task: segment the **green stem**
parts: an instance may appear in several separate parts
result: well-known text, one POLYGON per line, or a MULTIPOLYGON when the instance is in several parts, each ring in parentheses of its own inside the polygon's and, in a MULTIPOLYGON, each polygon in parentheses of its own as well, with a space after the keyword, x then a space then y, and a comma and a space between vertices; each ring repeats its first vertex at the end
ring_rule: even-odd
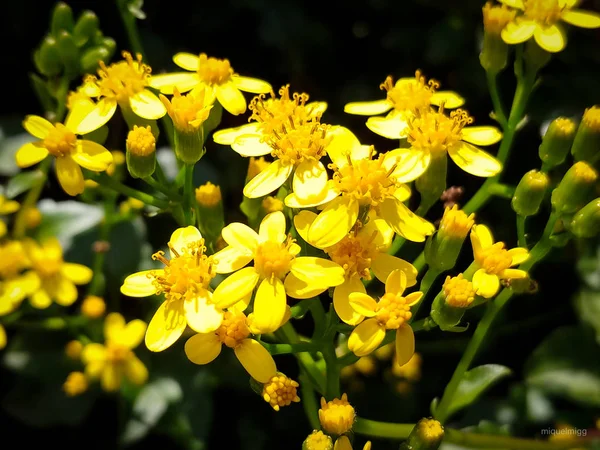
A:
POLYGON ((105 173, 96 173, 87 171, 86 177, 107 188, 114 190, 114 191, 126 196, 138 199, 148 205, 154 206, 161 209, 165 209, 169 208, 169 201, 157 198, 151 195, 127 186, 121 183, 115 179, 109 176, 105 173))
POLYGON ((132 15, 127 6, 128 0, 117 0, 117 4, 121 18, 125 27, 128 38, 131 48, 134 52, 142 55, 143 60, 147 62, 146 56, 141 41, 137 27, 136 18, 132 15))
POLYGON ((381 422, 357 417, 355 424, 354 422, 353 430, 355 433, 367 436, 392 439, 399 439, 399 440, 408 438, 415 424, 402 424, 381 422))
POLYGON ((315 326, 313 337, 318 339, 322 337, 325 331, 325 321, 326 317, 325 312, 323 306, 319 297, 313 297, 315 298, 303 300, 303 303, 306 303, 308 308, 312 315, 315 326))
POLYGON ((335 398, 340 398, 340 369, 341 367, 338 361, 333 342, 326 342, 321 350, 326 364, 326 397, 329 401, 335 398))
POLYGON ((261 344, 268 350, 271 355, 290 354, 305 352, 314 352, 319 350, 318 346, 311 342, 303 342, 291 344, 271 344, 261 341, 261 344))
POLYGON ((518 214, 516 216, 516 225, 518 240, 518 246, 523 248, 527 248, 526 233, 525 231, 526 229, 525 225, 526 217, 518 214))
POLYGON ((47 157, 39 164, 38 169, 42 175, 36 184, 30 189, 22 203, 21 207, 16 216, 13 232, 13 237, 16 239, 20 239, 24 237, 26 230, 26 221, 27 211, 31 208, 35 206, 41 194, 47 179, 48 172, 52 164, 52 157, 47 157))
POLYGON ((186 220, 187 225, 193 225, 194 223, 192 211, 192 205, 194 205, 195 200, 193 182, 194 164, 185 164, 184 183, 183 204, 184 212, 184 216, 186 220))
POLYGON ((310 383, 307 379, 307 375, 303 372, 299 377, 301 393, 301 402, 312 429, 316 430, 320 429, 320 421, 318 415, 319 406, 316 400, 316 394, 310 383))
MULTIPOLYGON (((93 272, 93 277, 88 290, 88 294, 102 297, 105 289, 105 283, 103 269, 106 256, 106 249, 96 249, 92 266, 93 272)), ((116 200, 116 195, 111 191, 104 200, 104 219, 100 226, 98 241, 109 243, 110 236, 110 232, 113 222, 114 204, 116 200)), ((113 309, 118 310, 118 308, 113 309)))
POLYGON ((497 435, 468 433, 457 430, 446 428, 444 442, 477 449, 494 449, 527 450, 555 450, 580 448, 592 442, 592 439, 581 439, 559 440, 552 441, 546 440, 536 440, 497 435))
POLYGON ((497 83, 497 74, 489 71, 486 71, 487 84, 489 89, 492 102, 496 119, 503 129, 506 128, 507 124, 506 116, 503 108, 501 98, 499 94, 497 83))
POLYGON ((422 278, 419 289, 423 294, 420 302, 413 307, 412 312, 412 318, 416 317, 417 314, 427 295, 433 284, 437 278, 442 272, 431 267, 430 267, 422 278))
POLYGON ((489 185, 488 190, 490 194, 496 196, 508 199, 512 199, 515 191, 515 187, 508 185, 500 183, 496 183, 489 185))
POLYGON ((151 176, 143 179, 147 184, 159 192, 163 194, 173 201, 177 202, 181 200, 180 196, 171 189, 164 183, 156 180, 151 176))

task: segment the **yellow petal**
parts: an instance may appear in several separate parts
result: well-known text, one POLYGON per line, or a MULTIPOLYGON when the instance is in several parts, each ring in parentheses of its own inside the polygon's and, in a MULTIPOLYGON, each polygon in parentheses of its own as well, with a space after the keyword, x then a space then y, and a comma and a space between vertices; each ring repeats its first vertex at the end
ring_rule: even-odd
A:
POLYGON ((378 253, 373 259, 371 265, 371 269, 376 277, 381 281, 385 283, 391 273, 395 270, 400 270, 406 275, 406 285, 410 287, 416 284, 416 280, 418 273, 417 269, 411 264, 397 257, 384 253, 378 253))
POLYGON ((367 120, 366 125, 370 130, 379 135, 391 139, 400 139, 404 137, 408 129, 408 125, 407 121, 403 119, 401 115, 395 114, 397 115, 389 115, 386 117, 372 117, 367 120))
POLYGON ((263 141, 263 136, 260 134, 241 134, 236 137, 231 144, 231 148, 242 156, 249 157, 263 156, 271 153, 273 149, 268 143, 263 141))
POLYGON ((500 288, 500 284, 498 276, 491 274, 486 273, 484 269, 480 269, 475 272, 472 279, 473 287, 476 293, 477 294, 485 298, 490 298, 494 297, 500 288))
POLYGON ((407 305, 411 307, 415 305, 420 302, 420 301, 423 297, 423 292, 412 292, 414 293, 409 294, 405 297, 406 303, 407 305))
POLYGON ((102 372, 101 379, 101 385, 104 391, 109 392, 116 392, 120 388, 122 380, 122 372, 120 366, 115 366, 111 364, 107 364, 104 368, 102 372))
POLYGON ((92 343, 84 346, 81 355, 81 359, 84 364, 88 364, 94 362, 104 361, 106 357, 106 349, 103 345, 96 343, 92 343))
POLYGON ((294 193, 289 194, 284 200, 285 205, 290 208, 310 208, 320 206, 330 202, 334 199, 339 196, 340 193, 328 186, 321 194, 320 196, 313 197, 308 200, 304 199, 301 199, 294 193))
POLYGON ((254 267, 246 267, 235 272, 218 285, 213 294, 213 300, 220 308, 225 309, 233 305, 245 297, 253 291, 259 279, 259 276, 254 267))
POLYGON ((232 76, 232 81, 238 89, 247 92, 257 94, 270 93, 272 90, 272 86, 267 82, 259 79, 243 76, 237 75, 232 76))
POLYGON ((566 44, 566 33, 557 25, 552 25, 545 28, 539 26, 535 29, 534 36, 535 40, 540 47, 547 51, 552 53, 559 52, 565 48, 566 44))
POLYGON ((256 293, 253 312, 254 316, 253 326, 258 329, 263 333, 268 333, 273 332, 279 328, 285 315, 287 302, 285 287, 282 281, 277 278, 271 279, 264 279, 260 284, 256 293))
POLYGON ((504 4, 510 7, 518 9, 523 10, 524 8, 523 0, 499 0, 499 2, 504 4))
POLYGON ((222 236, 225 241, 228 244, 243 251, 255 252, 258 246, 259 240, 259 235, 252 229, 246 225, 238 222, 234 222, 226 226, 222 231, 222 236))
POLYGON ((458 94, 452 91, 438 91, 433 94, 430 101, 432 105, 440 106, 443 102, 445 109, 453 109, 461 106, 465 103, 465 99, 458 94))
POLYGON ((259 129, 259 125, 258 121, 253 123, 245 124, 238 127, 223 129, 215 132, 212 137, 213 137, 214 142, 223 145, 232 145, 237 137, 244 135, 256 135, 259 129))
POLYGON ((117 107, 117 103, 115 99, 102 98, 95 106, 81 121, 78 125, 76 131, 77 134, 86 134, 96 130, 107 123, 111 119, 115 112, 117 107))
POLYGON ((186 323, 185 313, 183 307, 183 301, 164 301, 155 313, 148 326, 145 337, 145 342, 147 347, 150 351, 157 352, 163 351, 172 345, 183 333, 186 327, 186 323))
MULTIPOLYGON (((71 106, 70 104, 70 109, 68 113, 64 123, 67 128, 73 132, 76 133, 80 123, 95 107, 95 102, 88 98, 83 97, 75 100, 71 106)), ((96 88, 98 87, 94 85, 96 88)))
POLYGON ((498 277, 503 280, 522 279, 524 279, 528 277, 528 273, 526 271, 518 269, 506 269, 504 270, 498 274, 498 277))
POLYGON ((270 241, 278 243, 283 243, 287 237, 285 215, 280 211, 267 214, 263 219, 259 227, 259 236, 262 241, 270 241))
POLYGON ((408 285, 407 277, 406 273, 402 270, 393 270, 388 276, 385 281, 385 292, 398 295, 402 295, 402 294, 408 285))
POLYGON ((213 255, 213 262, 216 266, 215 271, 222 274, 234 272, 247 265, 253 258, 253 254, 247 250, 229 245, 213 255))
POLYGON ((524 262, 528 259, 529 259, 529 253, 527 249, 518 247, 519 248, 515 248, 508 250, 508 254, 511 256, 512 260, 511 266, 519 265, 520 264, 524 262))
POLYGON ((352 293, 361 293, 366 294, 365 288, 359 277, 352 277, 347 280, 341 285, 337 286, 334 290, 333 299, 333 303, 336 313, 340 318, 341 320, 350 325, 355 325, 361 322, 364 318, 364 316, 358 313, 351 307, 349 298, 352 293))
POLYGON ((80 166, 69 156, 56 158, 56 172, 58 180, 61 186, 66 193, 72 196, 78 195, 84 191, 84 179, 80 166))
POLYGON ((591 29, 600 27, 600 14, 590 11, 586 11, 574 9, 575 10, 567 10, 562 13, 561 18, 564 21, 572 25, 583 28, 587 28, 591 29))
POLYGON ((521 20, 514 22, 509 22, 503 30, 502 29, 501 35, 502 39, 508 44, 518 44, 526 41, 532 37, 535 31, 538 26, 535 21, 527 20, 521 20))
POLYGON ((307 299, 312 298, 322 293, 328 289, 328 286, 322 286, 315 283, 307 282, 298 278, 290 272, 284 280, 284 287, 287 295, 295 299, 307 299))
POLYGON ((135 319, 126 324, 120 335, 119 340, 123 345, 130 349, 133 349, 139 346, 143 340, 147 329, 147 325, 143 320, 135 319))
POLYGON ((55 299, 57 304, 64 306, 70 306, 76 301, 78 294, 77 289, 73 282, 63 276, 57 276, 59 277, 54 277, 43 284, 50 297, 55 299))
POLYGON ((377 303, 372 297, 364 293, 358 292, 354 292, 349 295, 349 302, 351 307, 359 314, 363 316, 369 317, 373 317, 376 315, 377 303))
POLYGON ((47 292, 43 289, 39 289, 32 294, 30 298, 30 302, 32 306, 38 309, 44 309, 48 307, 52 304, 52 300, 47 292))
POLYGON ((222 348, 222 344, 215 333, 208 333, 206 334, 197 334, 188 339, 185 344, 184 348, 186 355, 191 362, 195 364, 202 365, 208 364, 217 358, 220 353, 222 348))
POLYGON ((0 238, 4 237, 5 236, 7 232, 7 228, 5 223, 4 221, 0 221, 0 238))
POLYGON ((456 145, 452 146, 448 150, 448 154, 452 159, 462 170, 475 176, 484 177, 490 177, 499 173, 502 169, 502 163, 494 157, 473 145, 463 142, 461 142, 456 145))
POLYGON ((146 270, 129 275, 124 281, 120 289, 122 294, 132 297, 145 297, 156 294, 156 288, 153 282, 155 277, 159 277, 165 272, 162 270, 146 270))
POLYGON ((358 235, 370 241, 380 252, 386 250, 392 243, 394 235, 394 232, 384 219, 371 219, 367 222, 367 224, 360 229, 358 235))
POLYGON ((385 337, 386 329, 379 324, 377 320, 372 318, 364 321, 355 327, 348 340, 348 347, 355 355, 360 357, 368 355, 378 348, 385 337))
POLYGON ((22 124, 25 129, 32 135, 37 138, 42 140, 46 138, 50 132, 54 129, 54 127, 51 122, 42 117, 35 115, 27 115, 24 120, 22 124))
POLYGON ((223 316, 223 311, 210 301, 210 294, 207 290, 197 296, 184 302, 184 308, 188 326, 198 333, 206 333, 213 332, 219 328, 222 322, 223 316))
POLYGON ((250 180, 243 190, 244 196, 251 198, 256 198, 264 196, 276 190, 284 184, 293 170, 294 165, 289 163, 284 163, 280 160, 277 160, 272 163, 264 170, 250 180))
POLYGON ((396 357, 396 364, 400 365, 400 366, 405 364, 411 359, 414 354, 415 348, 415 342, 414 333, 410 325, 405 323, 397 329, 395 341, 396 357))
MULTIPOLYGON (((169 245, 179 254, 183 254, 186 249, 191 245, 194 245, 203 238, 200 232, 196 227, 192 226, 177 228, 172 234, 169 241, 169 245)), ((173 258, 177 256, 171 250, 171 257, 173 258)))
POLYGON ((7 338, 5 330, 3 326, 1 324, 0 327, 0 350, 4 349, 6 346, 7 342, 7 338))
POLYGON ((477 224, 472 227, 470 235, 473 247, 474 247, 474 252, 477 253, 481 250, 491 247, 494 243, 493 235, 490 230, 487 226, 481 224, 477 224))
POLYGON ((412 181, 421 176, 428 169, 431 159, 431 152, 420 150, 413 148, 399 148, 388 152, 385 155, 384 164, 388 170, 394 169, 392 173, 397 182, 404 183, 412 181))
POLYGON ((199 59, 198 55, 193 54, 185 52, 181 52, 173 55, 173 62, 178 66, 186 70, 194 72, 198 70, 199 64, 199 59))
POLYGON ((340 167, 344 166, 348 164, 348 155, 351 155, 353 149, 361 146, 357 137, 348 129, 344 127, 338 126, 328 132, 326 135, 332 139, 326 147, 326 150, 333 163, 340 167))
POLYGON ((292 262, 291 271, 296 277, 309 283, 313 283, 324 286, 338 286, 344 282, 344 270, 341 266, 334 262, 326 259, 315 257, 304 256, 295 258, 292 262))
POLYGON ((166 108, 162 101, 152 92, 146 89, 130 97, 130 106, 135 114, 143 118, 150 120, 155 120, 162 117, 167 113, 166 108))
POLYGON ((70 156, 81 166, 92 171, 98 172, 106 170, 113 161, 113 157, 111 152, 101 145, 89 140, 79 140, 77 146, 77 151, 70 156))
POLYGON ((433 225, 424 219, 418 216, 411 211, 400 201, 395 198, 388 198, 383 201, 379 207, 382 218, 393 228, 395 232, 407 239, 414 242, 423 242, 427 236, 433 233, 435 229, 433 225))
POLYGON ((134 384, 139 386, 143 384, 147 381, 148 377, 148 371, 144 364, 134 354, 125 362, 124 369, 124 373, 127 379, 134 384))
POLYGON ((49 153, 47 149, 43 147, 41 142, 34 143, 27 143, 20 147, 15 156, 16 163, 18 167, 22 168, 26 168, 38 163, 47 157, 49 153))
POLYGON ((20 206, 19 202, 13 200, 9 200, 4 197, 5 196, 0 195, 0 214, 11 214, 19 210, 20 206))
POLYGON ((309 241, 318 248, 325 248, 334 245, 345 237, 356 222, 358 217, 359 207, 358 202, 350 197, 343 196, 337 198, 327 205, 324 210, 320 213, 311 226, 308 233, 309 241))
POLYGON ((180 93, 187 92, 201 83, 197 73, 177 72, 177 73, 165 74, 153 76, 149 79, 149 86, 156 89, 160 90, 161 93, 172 96, 175 86, 180 93))
POLYGON ((344 112, 351 114, 360 115, 372 116, 384 113, 390 110, 394 106, 386 99, 381 100, 371 101, 357 102, 353 102, 349 103, 344 106, 344 112))
POLYGON ((305 241, 310 243, 308 240, 308 231, 313 222, 317 218, 317 214, 311 211, 305 210, 301 210, 298 214, 294 216, 294 225, 296 230, 300 236, 305 241))
POLYGON ((301 203, 305 202, 310 203, 315 200, 319 201, 323 199, 326 193, 328 179, 328 175, 324 166, 321 162, 313 159, 309 159, 301 163, 295 170, 292 184, 295 195, 301 203))
POLYGON ((269 352, 259 343, 252 339, 244 339, 239 345, 235 347, 234 351, 236 356, 244 368, 250 376, 260 383, 266 383, 276 374, 277 370, 275 362, 269 352))
POLYGON ((223 107, 226 110, 231 114, 236 115, 243 114, 246 110, 246 101, 243 95, 233 82, 230 81, 224 84, 216 86, 216 95, 219 102, 223 107))
POLYGON ((340 437, 336 439, 333 450, 353 450, 349 438, 346 436, 340 436, 340 437))
POLYGON ((125 326, 125 319, 121 314, 117 313, 111 313, 106 316, 103 324, 104 332, 104 336, 106 341, 111 341, 118 342, 121 334, 123 333, 125 326))
POLYGON ((252 294, 250 294, 245 297, 233 305, 228 308, 227 310, 233 312, 244 312, 248 307, 252 299, 252 294))
POLYGON ((491 126, 469 126, 463 128, 461 132, 463 140, 475 145, 491 145, 500 141, 503 136, 501 132, 498 128, 491 126))

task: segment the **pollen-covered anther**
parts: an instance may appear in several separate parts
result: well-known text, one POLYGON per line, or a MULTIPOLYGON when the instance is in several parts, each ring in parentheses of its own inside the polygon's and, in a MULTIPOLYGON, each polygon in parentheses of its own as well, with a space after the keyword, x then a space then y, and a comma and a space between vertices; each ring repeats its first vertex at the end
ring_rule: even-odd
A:
POLYGON ((489 274, 498 274, 511 266, 512 262, 512 258, 506 249, 504 242, 496 242, 491 246, 481 250, 481 255, 477 256, 480 261, 478 261, 482 268, 489 274))
POLYGON ((107 66, 100 60, 98 72, 100 78, 89 77, 88 82, 93 80, 100 90, 100 95, 106 97, 115 99, 120 103, 125 102, 131 97, 137 93, 143 91, 148 84, 148 78, 151 73, 151 68, 142 62, 142 55, 137 53, 135 61, 129 52, 124 51, 122 54, 124 61, 120 61, 107 66))
POLYGON ((133 129, 129 131, 126 142, 127 149, 136 156, 148 156, 155 152, 156 148, 156 139, 152 131, 150 126, 146 126, 146 127, 134 125, 133 129))
POLYGON ((445 152, 452 146, 462 140, 462 129, 473 122, 473 118, 465 110, 459 109, 451 112, 449 117, 444 114, 444 105, 442 104, 437 112, 432 110, 418 112, 408 123, 409 132, 407 138, 408 142, 415 148, 423 150, 427 149, 434 154, 437 153, 445 152))
POLYGON ((234 72, 228 59, 219 59, 212 57, 208 57, 205 53, 199 54, 199 61, 197 73, 200 79, 207 84, 212 85, 219 85, 229 81, 234 72))
POLYGON ((351 430, 356 416, 355 411, 348 401, 347 395, 344 393, 340 399, 336 398, 331 401, 326 402, 324 398, 321 398, 321 407, 318 412, 321 425, 326 432, 332 434, 341 435, 346 433, 351 430))
POLYGON ((431 107, 431 98, 440 85, 438 81, 431 79, 428 82, 418 69, 415 73, 415 78, 414 82, 403 82, 403 79, 398 83, 394 84, 392 76, 388 76, 384 82, 380 86, 381 89, 387 91, 387 100, 391 103, 397 111, 415 111, 431 107))
POLYGON ((372 278, 370 271, 371 263, 378 253, 378 249, 374 242, 375 235, 367 239, 363 236, 359 236, 356 232, 351 232, 338 243, 324 250, 332 260, 344 269, 346 278, 351 278, 358 275, 360 278, 369 280, 372 278))
POLYGON ((236 312, 226 311, 223 316, 223 320, 220 326, 216 331, 216 335, 221 342, 228 347, 233 348, 237 346, 250 335, 250 330, 247 321, 247 317, 241 312, 236 312))
POLYGON ((289 115, 287 122, 282 122, 280 130, 273 129, 271 133, 263 138, 273 149, 271 155, 284 163, 293 164, 298 164, 307 159, 311 159, 318 160, 325 155, 325 148, 332 139, 327 135, 328 125, 320 123, 319 118, 306 119, 295 115, 289 115))
POLYGON ((524 0, 524 12, 526 17, 537 22, 542 23, 547 26, 550 26, 556 23, 560 18, 567 3, 562 0, 524 0))
POLYGON ((63 157, 72 153, 76 148, 77 139, 76 135, 62 124, 58 122, 49 132, 43 141, 43 146, 54 156, 59 157, 63 157))
POLYGON ((446 236, 460 239, 464 239, 474 225, 474 221, 475 215, 473 214, 468 215, 463 211, 458 209, 458 207, 455 203, 451 208, 446 207, 440 225, 439 229, 446 236))
POLYGON ((270 404, 275 411, 279 411, 281 407, 290 405, 293 402, 299 402, 300 398, 297 394, 297 388, 299 387, 299 383, 289 378, 283 374, 276 374, 266 383, 263 386, 262 396, 265 401, 270 404))
POLYGON ((443 289, 446 303, 452 307, 461 308, 466 308, 475 300, 475 291, 472 284, 469 280, 464 279, 463 274, 459 274, 458 276, 454 277, 447 276, 443 286, 443 289))
POLYGON ((269 279, 273 277, 281 279, 290 271, 291 263, 295 256, 290 250, 295 241, 288 237, 285 243, 279 243, 271 241, 267 241, 259 245, 254 258, 254 266, 261 277, 269 279))
POLYGON ((266 98, 266 94, 261 94, 253 98, 249 105, 249 109, 253 112, 248 121, 255 121, 260 123, 260 129, 263 134, 270 134, 274 131, 282 132, 282 124, 288 124, 291 116, 306 122, 309 117, 309 112, 305 107, 309 97, 307 93, 294 93, 290 97, 289 88, 289 84, 279 89, 279 99, 272 92, 270 98, 266 98))
POLYGON ((409 305, 404 297, 391 293, 386 293, 380 300, 377 305, 377 311, 375 317, 380 324, 389 330, 393 329, 397 329, 412 317, 409 305))

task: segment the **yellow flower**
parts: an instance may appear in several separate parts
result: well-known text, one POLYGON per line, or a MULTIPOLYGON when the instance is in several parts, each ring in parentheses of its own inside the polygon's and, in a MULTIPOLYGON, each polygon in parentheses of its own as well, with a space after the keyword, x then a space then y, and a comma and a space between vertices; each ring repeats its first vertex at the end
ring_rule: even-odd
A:
POLYGON ((195 198, 198 204, 205 207, 209 208, 217 206, 222 200, 221 190, 219 186, 214 184, 210 182, 208 182, 198 187, 195 191, 195 198))
POLYGON ((88 390, 88 381, 85 375, 81 372, 77 371, 70 373, 67 378, 63 385, 63 389, 66 395, 71 397, 79 395, 88 390))
POLYGON ((348 401, 347 394, 344 393, 340 399, 336 398, 331 401, 326 402, 325 398, 321 398, 321 407, 318 412, 320 422, 322 427, 327 433, 337 435, 343 435, 351 430, 356 416, 355 411, 348 401))
POLYGON ((1 351, 5 347, 7 343, 7 339, 6 332, 3 326, 0 323, 0 349, 1 351))
MULTIPOLYGON (((5 215, 10 214, 16 212, 20 208, 20 204, 16 201, 12 200, 8 200, 4 195, 0 194, 0 215, 5 215)), ((0 220, 0 238, 6 235, 7 229, 5 222, 0 220)))
POLYGON ((118 105, 124 113, 132 112, 143 119, 154 120, 161 118, 166 114, 166 108, 156 95, 148 89, 151 68, 142 62, 142 57, 138 53, 135 60, 129 52, 124 51, 122 55, 124 60, 114 63, 107 67, 102 61, 99 62, 98 77, 88 76, 83 86, 83 92, 90 97, 98 98, 98 102, 91 111, 87 106, 85 112, 76 110, 82 106, 76 105, 72 111, 77 118, 78 124, 76 130, 78 134, 85 134, 95 130, 106 124, 113 116, 118 105))
POLYGON ((412 315, 410 308, 421 300, 423 292, 415 292, 407 295, 406 297, 402 296, 407 286, 407 276, 402 270, 394 270, 388 277, 385 284, 385 294, 378 302, 365 293, 350 293, 350 306, 359 314, 368 318, 360 323, 353 331, 348 340, 348 348, 358 356, 364 356, 370 354, 380 345, 384 338, 387 330, 396 330, 396 362, 401 365, 409 361, 414 353, 414 334, 408 322, 412 315))
POLYGON ((70 340, 65 347, 65 353, 67 357, 73 360, 79 360, 83 349, 83 345, 80 341, 76 340, 70 340))
POLYGON ((269 381, 263 385, 262 396, 265 401, 276 411, 279 411, 281 407, 290 405, 293 402, 300 402, 300 399, 297 394, 297 388, 299 387, 299 383, 289 378, 285 375, 281 373, 276 373, 269 381))
POLYGON ((39 288, 39 279, 34 273, 30 272, 22 274, 23 270, 31 267, 31 262, 25 253, 21 241, 6 241, 0 245, 0 316, 8 314, 18 308, 23 300, 34 292, 39 288))
POLYGON ((119 390, 124 377, 137 386, 145 383, 148 377, 148 370, 132 351, 142 342, 147 325, 141 320, 134 320, 126 324, 123 316, 118 313, 112 313, 106 316, 104 324, 104 332, 105 344, 94 343, 86 345, 82 352, 82 360, 85 365, 85 375, 91 379, 100 378, 102 387, 106 392, 113 392, 119 390))
POLYGON ((600 28, 600 14, 573 8, 578 4, 578 0, 499 0, 506 5, 520 10, 524 13, 518 16, 503 29, 501 35, 506 44, 518 44, 526 41, 533 37, 540 47, 549 52, 559 52, 565 48, 567 39, 566 34, 560 23, 561 20, 576 27, 587 28, 600 28))
POLYGON ((254 301, 254 327, 264 333, 275 331, 281 325, 286 313, 286 294, 293 298, 302 299, 310 298, 344 282, 344 270, 337 263, 321 258, 304 256, 297 257, 301 249, 287 234, 285 215, 279 211, 265 216, 260 225, 258 233, 243 223, 233 223, 222 229, 222 237, 229 245, 214 255, 219 273, 235 272, 219 284, 214 293, 215 301, 225 307, 233 305, 251 294, 258 285, 254 301), (255 264, 251 267, 244 267, 253 260, 255 264))
POLYGON ((225 109, 235 116, 246 112, 246 100, 240 91, 258 94, 270 92, 272 88, 270 84, 265 81, 235 74, 228 60, 209 57, 203 52, 198 56, 188 53, 178 53, 172 58, 176 65, 190 72, 180 72, 169 74, 153 76, 150 80, 150 85, 165 94, 172 94, 175 88, 182 93, 192 90, 206 89, 212 99, 216 98, 225 109))
POLYGON ((74 303, 77 298, 78 294, 76 285, 84 285, 91 281, 93 274, 92 270, 85 266, 80 264, 64 262, 62 248, 57 238, 51 238, 46 240, 40 245, 30 238, 23 241, 23 247, 32 264, 32 272, 38 280, 39 288, 31 294, 30 299, 32 306, 42 309, 47 308, 53 301, 63 306, 69 306, 74 303))
POLYGON ((185 133, 192 133, 198 130, 208 118, 214 103, 214 98, 211 96, 212 92, 207 89, 195 89, 183 97, 175 87, 173 93, 173 97, 170 101, 161 93, 160 98, 173 122, 175 128, 179 131, 185 133))
POLYGON ((413 117, 416 111, 429 109, 431 105, 439 106, 443 105, 447 108, 454 109, 464 104, 464 99, 456 93, 451 91, 436 91, 440 83, 432 79, 427 82, 421 72, 417 70, 414 77, 401 78, 394 85, 392 76, 388 76, 380 88, 387 91, 386 99, 373 101, 347 103, 344 108, 344 112, 351 114, 373 116, 392 110, 386 117, 372 117, 367 120, 366 126, 377 134, 390 139, 400 139, 404 137, 408 121, 413 117))
POLYGON ((279 198, 271 196, 267 196, 261 201, 261 206, 266 213, 269 213, 279 211, 284 211, 284 204, 279 198))
POLYGON ((251 377, 262 383, 268 383, 277 371, 275 362, 269 352, 257 341, 250 338, 251 332, 247 316, 241 311, 226 311, 220 326, 216 331, 208 333, 200 333, 193 336, 185 343, 185 352, 189 360, 196 364, 202 365, 210 363, 220 354, 223 344, 234 350, 234 354, 251 377))
POLYGON ((84 179, 80 166, 95 172, 106 171, 113 159, 112 154, 104 147, 92 141, 77 139, 76 133, 82 134, 67 123, 64 126, 61 122, 54 125, 40 116, 28 115, 22 124, 26 130, 40 141, 25 144, 17 152, 15 157, 18 166, 22 168, 31 166, 43 160, 50 154, 56 158, 56 172, 59 183, 65 192, 72 196, 82 193, 84 189, 84 179))
POLYGON ((500 288, 500 280, 522 279, 528 277, 527 272, 517 269, 511 269, 511 267, 521 264, 529 258, 529 253, 527 249, 518 247, 507 251, 503 242, 494 243, 493 237, 489 229, 484 225, 474 225, 470 235, 473 248, 474 259, 479 269, 474 273, 472 281, 476 294, 486 298, 490 298, 494 297, 500 288))
MULTIPOLYGON (((411 212, 403 203, 410 195, 410 189, 402 183, 406 174, 403 169, 407 167, 398 152, 381 154, 376 159, 373 147, 361 145, 353 134, 344 148, 329 149, 329 155, 333 162, 330 166, 334 172, 333 178, 326 196, 333 199, 314 220, 307 230, 307 242, 318 248, 330 247, 344 238, 354 226, 361 212, 375 212, 397 233, 411 241, 421 242, 436 229, 432 224, 411 212)), ((291 193, 284 202, 291 207, 303 206, 295 204, 294 198, 291 193)))
MULTIPOLYGON (((324 250, 332 261, 340 265, 345 270, 344 283, 335 287, 333 294, 333 302, 337 315, 345 322, 352 325, 357 324, 365 318, 350 307, 349 295, 354 292, 367 293, 361 280, 368 280, 372 278, 371 271, 379 281, 385 282, 390 273, 397 269, 404 271, 407 277, 407 285, 412 286, 416 283, 417 271, 413 265, 399 258, 388 254, 387 249, 391 246, 394 232, 383 219, 372 219, 363 226, 357 223, 353 230, 337 243, 330 247, 325 247, 324 250)), ((310 243, 308 239, 308 230, 317 217, 315 213, 308 211, 301 211, 294 219, 296 230, 304 240, 310 243)))
POLYGON ((314 430, 304 441, 302 446, 302 450, 333 450, 333 442, 330 436, 326 435, 322 431, 318 430, 314 430))
POLYGON ((81 311, 83 315, 89 318, 95 319, 100 317, 104 314, 106 309, 106 305, 103 298, 93 295, 89 295, 84 298, 81 307, 81 311))
POLYGON ((455 308, 466 308, 470 306, 475 299, 476 292, 472 282, 464 278, 463 274, 461 273, 454 277, 447 276, 443 285, 443 290, 446 304, 455 308))

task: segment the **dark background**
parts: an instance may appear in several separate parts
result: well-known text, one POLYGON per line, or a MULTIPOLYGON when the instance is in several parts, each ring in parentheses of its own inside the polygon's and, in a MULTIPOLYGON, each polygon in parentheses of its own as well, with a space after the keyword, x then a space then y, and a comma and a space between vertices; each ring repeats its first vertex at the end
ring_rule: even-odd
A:
MULTIPOLYGON (((143 8, 148 18, 137 23, 153 72, 175 69, 170 57, 178 51, 205 52, 210 56, 229 59, 236 73, 266 79, 276 88, 289 82, 292 91, 307 92, 313 100, 324 100, 330 104, 323 121, 350 127, 364 143, 374 144, 380 150, 394 149, 394 143, 371 133, 364 125, 365 117, 345 115, 342 108, 346 102, 383 98, 379 85, 388 74, 397 77, 412 76, 417 68, 441 82, 443 88, 457 91, 467 99, 465 107, 476 119, 476 124, 490 124, 491 104, 478 59, 483 1, 388 0, 307 2, 299 0, 180 1, 146 1, 143 8)), ((489 396, 496 401, 506 401, 520 381, 524 360, 546 335, 556 327, 576 320, 568 300, 580 284, 573 267, 576 254, 571 246, 553 255, 533 273, 541 286, 539 294, 515 299, 497 326, 513 325, 492 337, 477 363, 494 362, 512 367, 515 376, 497 386, 489 396)), ((568 48, 554 58, 542 73, 542 83, 531 99, 529 121, 518 137, 505 181, 516 183, 523 173, 540 165, 537 156, 541 123, 559 115, 578 116, 587 107, 600 102, 600 31, 570 29, 568 48)), ((207 401, 205 409, 214 409, 206 432, 207 448, 281 449, 298 448, 310 430, 299 404, 274 414, 245 384, 248 378, 225 358, 210 372, 215 376, 226 369, 237 382, 222 381, 207 401)), ((440 395, 468 339, 465 334, 450 335, 433 332, 419 334, 416 349, 424 355, 423 380, 408 397, 391 393, 381 373, 366 380, 366 390, 350 394, 360 416, 392 422, 413 422, 428 414, 431 399, 440 395)), ((53 1, 19 0, 4 3, 0 40, 3 44, 1 114, 4 120, 42 112, 30 86, 27 73, 34 70, 30 55, 47 30, 53 1)), ((66 449, 84 448, 113 448, 118 426, 118 400, 107 396, 98 401, 79 427, 32 428, 0 411, 0 428, 4 442, 18 442, 24 449, 40 441, 66 449)), ((230 210, 230 219, 240 219, 238 207, 246 161, 221 146, 211 145, 206 160, 215 180, 231 179, 223 191, 230 210)), ((71 1, 75 14, 89 8, 98 14, 103 33, 116 39, 119 51, 129 49, 116 6, 112 1, 71 1)), ((514 216, 507 201, 499 199, 478 214, 478 222, 492 224, 495 236, 515 246, 514 216)), ((158 430, 137 444, 135 448, 185 448, 158 430)), ((468 197, 481 183, 449 165, 449 184, 464 184, 468 197)), ((501 75, 500 84, 507 106, 515 85, 511 67, 501 75)), ((157 249, 172 230, 158 224, 149 239, 157 249)), ((154 355, 153 368, 182 353, 182 346, 176 346, 164 355, 154 355)), ((278 365, 292 377, 298 373, 292 358, 278 357, 278 365)), ((3 370, 0 374, 0 395, 5 395, 15 378, 3 370)), ((248 116, 234 117, 225 114, 221 127, 235 126, 246 122, 248 116)), ((477 419, 462 416, 462 425, 476 424, 487 412, 487 405, 482 405, 477 419)), ((600 10, 600 1, 582 1, 585 9, 600 10)), ((397 444, 375 443, 374 449, 397 448, 397 444)), ((434 208, 428 218, 439 219, 442 209, 434 208)), ((465 260, 471 257, 466 245, 465 260)))

